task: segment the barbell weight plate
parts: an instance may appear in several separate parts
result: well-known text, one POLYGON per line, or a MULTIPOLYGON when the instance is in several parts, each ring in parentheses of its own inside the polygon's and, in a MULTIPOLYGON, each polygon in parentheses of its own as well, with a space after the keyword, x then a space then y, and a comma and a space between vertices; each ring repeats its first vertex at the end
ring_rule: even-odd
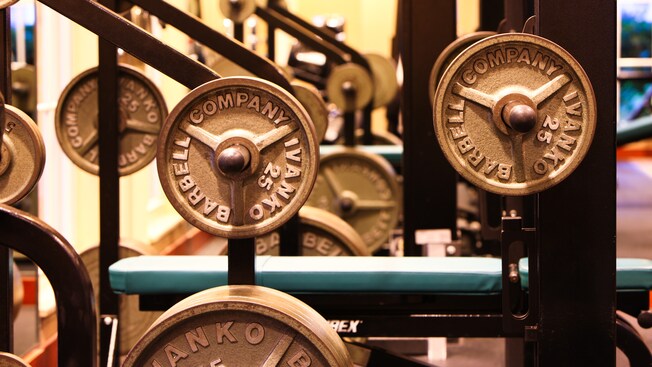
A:
POLYGON ((502 195, 526 195, 540 192, 557 184, 573 172, 588 152, 596 127, 596 101, 590 81, 578 62, 564 49, 550 41, 534 35, 511 33, 496 35, 475 43, 460 54, 443 74, 434 99, 434 125, 437 138, 446 158, 461 175, 475 185, 485 190, 502 195))
POLYGON ((270 366, 353 367, 345 345, 325 319, 304 303, 282 292, 260 286, 232 285, 213 288, 193 295, 178 303, 163 314, 130 352, 122 366, 127 367, 154 366, 168 367, 173 366, 210 366, 221 367, 270 366))
POLYGON ((5 131, 0 153, 0 203, 11 205, 25 197, 36 185, 43 171, 45 163, 45 149, 42 137, 36 123, 22 111, 10 105, 5 105, 5 131))
POLYGON ((327 95, 330 102, 334 103, 339 109, 345 112, 352 112, 363 108, 372 100, 374 85, 371 76, 364 68, 358 65, 350 63, 345 63, 334 67, 327 79, 326 86, 327 95))
POLYGON ((293 88, 293 94, 306 110, 308 113, 315 128, 318 143, 319 142, 323 141, 328 127, 329 119, 329 111, 327 106, 317 88, 309 84, 297 82, 293 81, 291 84, 293 88))
MULTIPOLYGON (((303 206, 299 212, 299 235, 301 239, 302 255, 307 256, 369 256, 370 252, 365 243, 355 229, 342 219, 327 211, 309 206, 303 206)), ((279 255, 280 237, 277 231, 256 238, 256 255, 279 255)))
POLYGON ((254 13, 256 6, 255 0, 220 0, 219 6, 221 11, 225 18, 229 19, 235 23, 239 24, 243 23, 246 19, 254 13))
POLYGON ((465 49, 474 43, 487 37, 495 35, 497 32, 489 31, 481 31, 477 32, 473 32, 463 36, 459 37, 445 48, 438 56, 431 70, 429 80, 429 100, 432 106, 433 103, 435 92, 443 73, 453 60, 465 49))
POLYGON ((12 77, 12 104, 17 108, 32 116, 36 113, 36 74, 35 67, 32 65, 26 64, 16 68, 12 68, 11 79, 12 77))
MULTIPOLYGON (((135 344, 139 339, 162 313, 153 311, 140 311, 139 306, 139 295, 120 295, 119 302, 119 321, 120 341, 119 350, 121 355, 125 355, 135 344)), ((99 260, 100 250, 99 246, 93 246, 79 254, 89 274, 95 295, 96 304, 99 304, 100 270, 99 260)), ((121 240, 118 250, 119 259, 144 255, 153 255, 154 251, 149 250, 145 245, 121 240)))
POLYGON ((308 197, 316 178, 318 167, 317 143, 314 128, 306 111, 292 95, 271 83, 256 78, 234 77, 211 81, 190 92, 173 110, 163 126, 157 154, 157 168, 164 192, 177 211, 188 221, 200 229, 218 236, 228 238, 250 238, 272 231, 290 219, 300 208, 308 197))
POLYGON ((13 354, 5 352, 0 352, 0 367, 30 367, 30 365, 19 357, 13 354))
POLYGON ((399 191, 394 170, 388 162, 381 157, 353 148, 343 148, 321 158, 319 174, 312 192, 307 202, 308 205, 329 211, 343 219, 353 227, 360 235, 372 253, 389 241, 390 234, 397 224, 400 206, 399 191))
MULTIPOLYGON (((118 98, 119 114, 119 174, 123 176, 133 173, 144 167, 155 158, 158 136, 162 123, 167 115, 167 108, 164 98, 156 86, 145 76, 135 68, 123 64, 119 66, 119 94, 118 98)), ((76 77, 66 86, 59 99, 55 116, 55 127, 58 140, 63 150, 73 163, 89 173, 97 175, 99 171, 98 90, 98 67, 83 72, 76 77)))
POLYGON ((364 56, 369 64, 371 70, 373 81, 373 104, 374 108, 385 106, 393 100, 398 92, 398 84, 395 65, 388 59, 382 55, 374 54, 365 54, 364 56))

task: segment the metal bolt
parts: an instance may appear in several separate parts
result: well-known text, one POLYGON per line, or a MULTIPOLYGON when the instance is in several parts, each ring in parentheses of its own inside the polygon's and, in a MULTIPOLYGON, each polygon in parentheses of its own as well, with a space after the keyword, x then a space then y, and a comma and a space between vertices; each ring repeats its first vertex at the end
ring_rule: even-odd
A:
POLYGON ((503 121, 514 130, 521 133, 525 133, 531 130, 535 126, 537 117, 536 111, 529 105, 519 102, 509 102, 503 109, 502 113, 503 121))
POLYGON ((227 174, 234 174, 239 173, 245 170, 249 164, 250 158, 250 153, 246 148, 240 145, 234 145, 223 150, 219 155, 217 159, 217 165, 221 171, 227 174))

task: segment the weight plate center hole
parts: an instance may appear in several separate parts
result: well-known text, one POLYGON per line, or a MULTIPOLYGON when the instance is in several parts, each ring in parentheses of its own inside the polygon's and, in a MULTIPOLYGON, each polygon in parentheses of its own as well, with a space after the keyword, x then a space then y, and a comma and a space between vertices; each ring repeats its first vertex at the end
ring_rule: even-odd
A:
POLYGON ((358 196, 354 192, 348 191, 341 192, 341 196, 338 200, 338 205, 341 212, 343 216, 353 215, 356 211, 357 207, 358 196))

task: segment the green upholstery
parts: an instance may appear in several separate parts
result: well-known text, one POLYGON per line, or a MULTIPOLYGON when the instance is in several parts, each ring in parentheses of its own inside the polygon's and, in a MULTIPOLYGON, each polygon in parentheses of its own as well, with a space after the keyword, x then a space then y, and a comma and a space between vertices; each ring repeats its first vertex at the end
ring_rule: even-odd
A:
MULTIPOLYGON (((652 289, 652 260, 636 258, 618 258, 616 261, 616 288, 619 290, 648 290, 652 289)), ((529 268, 527 258, 519 260, 519 269, 522 287, 527 288, 529 280, 529 268)))
MULTIPOLYGON (((256 258, 256 284, 290 292, 294 291, 317 292, 424 292, 457 294, 496 293, 501 290, 501 263, 499 259, 488 258, 422 257, 294 257, 260 256, 256 258)), ((109 268, 111 285, 115 292, 131 294, 169 294, 192 293, 216 286, 227 284, 227 258, 223 256, 139 256, 120 260, 109 268)))
MULTIPOLYGON (((256 283, 265 286, 288 292, 419 292, 449 294, 487 294, 501 292, 501 259, 470 257, 297 257, 260 256, 256 259, 256 283)), ((227 284, 227 256, 139 256, 120 260, 109 268, 111 286, 117 293, 138 294, 184 294, 193 293, 213 287, 227 284)), ((617 260, 617 289, 622 290, 652 290, 652 260, 623 258, 617 260)), ((525 289, 528 285, 528 268, 527 259, 522 259, 519 264, 522 284, 525 289)))

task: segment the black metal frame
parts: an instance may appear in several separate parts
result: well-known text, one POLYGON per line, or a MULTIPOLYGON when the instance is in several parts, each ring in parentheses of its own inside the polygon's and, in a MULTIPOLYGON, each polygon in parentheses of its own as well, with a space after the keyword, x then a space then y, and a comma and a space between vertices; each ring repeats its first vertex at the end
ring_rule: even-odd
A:
MULTIPOLYGON (((536 342, 535 359, 540 366, 609 365, 615 364, 615 148, 613 143, 615 139, 615 2, 609 2, 547 0, 535 2, 537 33, 558 43, 572 53, 584 67, 593 83, 599 108, 599 121, 592 148, 584 162, 570 178, 556 187, 539 195, 536 225, 540 255, 538 260, 540 292, 539 313, 535 329, 503 330, 504 306, 482 315, 476 312, 448 313, 438 308, 428 308, 427 295, 402 295, 398 297, 399 310, 391 311, 387 305, 396 295, 354 295, 296 294, 329 318, 344 319, 362 314, 368 322, 363 323, 372 335, 441 335, 446 330, 457 336, 480 335, 527 335, 536 342), (614 40, 599 59, 587 45, 602 44, 605 38, 614 40), (598 25, 604 29, 590 32, 598 25), (421 307, 423 314, 413 312, 421 307)), ((399 34, 405 70, 405 81, 402 93, 403 114, 405 125, 405 253, 418 256, 421 252, 414 242, 414 233, 416 229, 449 228, 455 238, 455 175, 436 145, 429 102, 426 97, 428 74, 436 55, 455 38, 455 9, 453 1, 426 2, 418 0, 400 0, 400 12, 403 26, 399 34), (422 34, 427 34, 432 42, 422 43, 422 34), (433 22, 432 14, 437 14, 440 22, 433 22)), ((100 89, 107 102, 100 105, 101 185, 101 214, 102 222, 100 264, 105 267, 117 259, 118 208, 117 203, 117 138, 115 122, 116 70, 115 45, 120 47, 190 88, 219 77, 214 72, 178 53, 92 0, 39 0, 113 44, 100 43, 100 89)), ((230 263, 229 284, 253 284, 253 239, 230 242, 230 263)), ((4 239, 11 242, 12 229, 21 228, 20 241, 42 232, 0 215, 0 224, 4 239)), ((115 314, 115 296, 110 295, 106 272, 101 272, 103 294, 100 303, 102 314, 115 314)), ((60 350, 60 359, 95 349, 94 337, 80 338, 77 333, 74 350, 60 350), (79 344, 90 343, 87 349, 79 344)), ((455 308, 470 304, 469 300, 460 295, 459 303, 452 303, 455 308)), ((6 41, 8 10, 3 10, 4 28, 6 41)), ((66 361, 65 366, 92 365, 66 361)), ((107 0, 102 3, 114 8, 114 0, 107 0)), ((0 267, 9 263, 0 255, 0 267)), ((84 327, 86 331, 94 329, 94 322, 84 327)), ((102 349, 107 347, 103 337, 102 349)))

